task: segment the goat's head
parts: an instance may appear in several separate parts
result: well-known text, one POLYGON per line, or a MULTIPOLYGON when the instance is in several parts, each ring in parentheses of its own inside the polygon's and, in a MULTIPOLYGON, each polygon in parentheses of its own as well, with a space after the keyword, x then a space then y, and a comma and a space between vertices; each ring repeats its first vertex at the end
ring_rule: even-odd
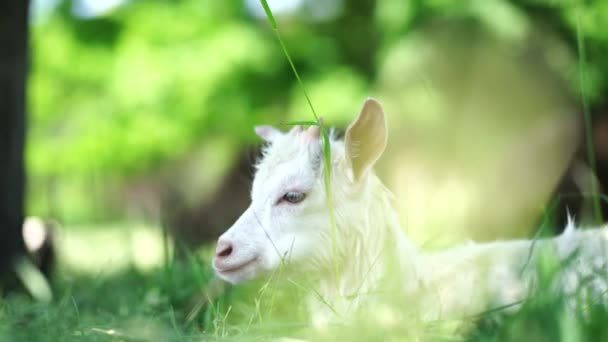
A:
MULTIPOLYGON (((270 126, 257 126, 256 133, 268 143, 256 172, 251 193, 252 203, 231 228, 218 239, 213 266, 220 278, 232 283, 238 283, 252 278, 260 273, 276 270, 282 262, 288 265, 297 264, 319 270, 330 270, 332 259, 332 231, 324 180, 323 144, 318 126, 310 126, 307 130, 298 125, 286 134, 270 126)), ((385 118, 380 104, 372 99, 367 99, 360 113, 347 129, 344 142, 331 140, 331 185, 335 215, 341 217, 351 215, 358 210, 365 210, 363 194, 370 177, 371 169, 385 149, 387 137, 385 118)), ((338 237, 335 243, 339 245, 344 242, 338 237)))

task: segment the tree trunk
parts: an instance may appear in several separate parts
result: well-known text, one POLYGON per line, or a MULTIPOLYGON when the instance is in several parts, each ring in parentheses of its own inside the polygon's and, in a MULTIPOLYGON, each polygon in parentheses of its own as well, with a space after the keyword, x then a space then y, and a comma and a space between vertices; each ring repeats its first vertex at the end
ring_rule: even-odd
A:
POLYGON ((28 65, 28 16, 29 0, 2 0, 0 4, 0 271, 5 270, 13 258, 24 251, 21 235, 21 229, 24 213, 24 156, 25 118, 25 88, 28 65))

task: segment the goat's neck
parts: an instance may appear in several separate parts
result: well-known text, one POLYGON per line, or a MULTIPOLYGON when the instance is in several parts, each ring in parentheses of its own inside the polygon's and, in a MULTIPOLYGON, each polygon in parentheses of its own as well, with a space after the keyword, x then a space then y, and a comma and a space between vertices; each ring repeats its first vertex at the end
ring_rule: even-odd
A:
POLYGON ((336 212, 338 237, 341 244, 339 255, 340 259, 338 276, 325 277, 320 280, 319 293, 327 303, 340 306, 339 311, 347 311, 354 308, 370 294, 377 291, 381 284, 387 277, 397 275, 407 280, 408 287, 405 291, 415 291, 424 280, 420 271, 423 258, 412 242, 408 239, 400 226, 396 213, 391 204, 391 194, 373 174, 365 188, 356 208, 347 208, 342 212, 336 212))

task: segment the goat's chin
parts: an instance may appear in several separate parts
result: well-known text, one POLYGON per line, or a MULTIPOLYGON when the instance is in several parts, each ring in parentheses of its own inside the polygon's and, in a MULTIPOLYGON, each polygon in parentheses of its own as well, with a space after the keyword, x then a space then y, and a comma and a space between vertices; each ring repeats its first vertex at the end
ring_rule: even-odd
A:
POLYGON ((256 262, 252 262, 254 263, 248 264, 241 268, 229 270, 222 270, 214 267, 216 275, 221 279, 229 283, 234 284, 238 284, 252 279, 256 277, 259 273, 259 266, 256 262))
POLYGON ((229 283, 234 285, 242 283, 252 279, 257 275, 253 272, 249 272, 231 273, 229 274, 216 271, 216 275, 221 279, 229 283))

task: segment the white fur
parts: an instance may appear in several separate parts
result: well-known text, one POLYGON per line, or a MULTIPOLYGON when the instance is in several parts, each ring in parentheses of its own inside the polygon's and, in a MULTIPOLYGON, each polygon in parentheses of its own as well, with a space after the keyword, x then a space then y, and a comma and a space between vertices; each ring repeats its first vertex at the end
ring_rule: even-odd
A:
MULTIPOLYGON (((508 305, 524 298, 534 284, 537 264, 547 253, 552 253, 560 260, 566 259, 577 249, 579 254, 572 267, 563 272, 561 291, 573 291, 582 277, 595 274, 599 269, 606 271, 607 229, 575 230, 571 221, 562 236, 546 240, 521 240, 478 244, 472 243, 437 253, 425 253, 416 248, 405 235, 391 204, 392 196, 372 171, 359 180, 353 179, 351 156, 347 155, 344 142, 331 138, 331 188, 335 219, 335 240, 332 230, 323 175, 322 143, 317 131, 297 128, 286 134, 266 127, 259 132, 269 143, 265 148, 254 179, 250 206, 227 232, 220 237, 219 245, 229 244, 234 248, 228 257, 215 257, 213 265, 219 277, 235 284, 278 269, 281 264, 288 270, 303 274, 315 284, 310 301, 312 309, 326 314, 314 314, 319 321, 347 313, 371 297, 367 295, 396 280, 401 292, 415 299, 425 310, 425 319, 432 319, 470 314, 495 306, 508 305), (306 198, 299 204, 278 203, 285 192, 294 190, 306 193, 306 198)), ((599 293, 608 288, 598 276, 596 287, 599 293)))

